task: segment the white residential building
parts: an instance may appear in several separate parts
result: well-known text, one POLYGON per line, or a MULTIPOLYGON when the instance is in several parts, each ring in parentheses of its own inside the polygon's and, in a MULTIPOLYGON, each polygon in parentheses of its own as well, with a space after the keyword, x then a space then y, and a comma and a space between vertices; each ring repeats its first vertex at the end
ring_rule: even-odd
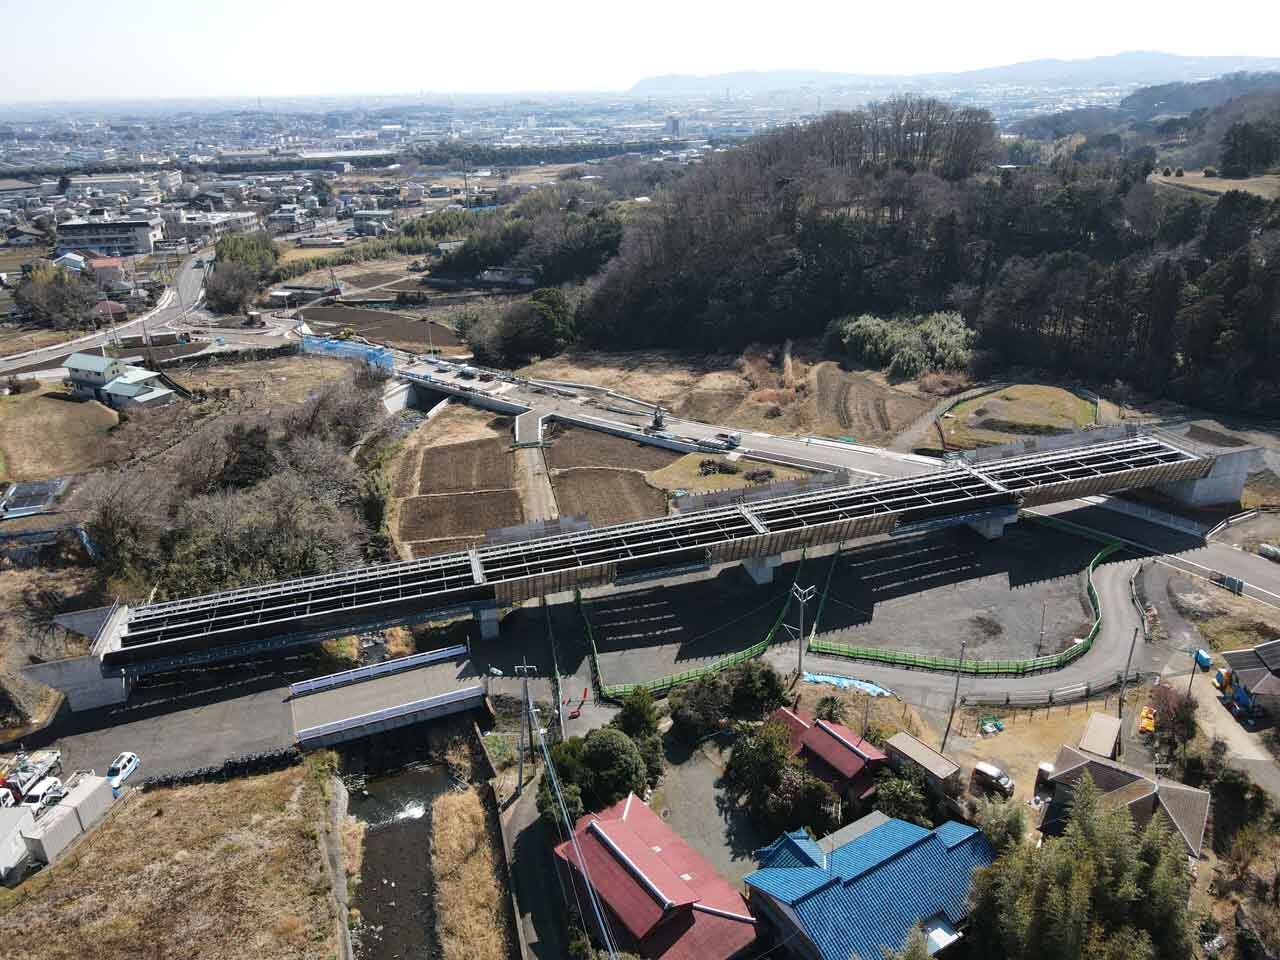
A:
POLYGON ((153 251, 155 241, 163 238, 163 221, 158 215, 134 218, 94 218, 69 220, 59 224, 57 231, 58 245, 65 247, 86 248, 111 255, 122 256, 149 254, 153 251))

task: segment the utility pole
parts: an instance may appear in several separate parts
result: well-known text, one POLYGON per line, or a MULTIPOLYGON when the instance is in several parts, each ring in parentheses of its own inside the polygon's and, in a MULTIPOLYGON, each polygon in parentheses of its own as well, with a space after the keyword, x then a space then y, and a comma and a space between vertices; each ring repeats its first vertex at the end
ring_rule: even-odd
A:
POLYGON ((525 748, 525 737, 526 725, 528 726, 530 749, 534 746, 535 739, 533 730, 531 706, 529 698, 528 677, 536 668, 523 661, 521 665, 514 665, 514 672, 522 678, 522 714, 520 726, 518 761, 518 782, 516 790, 517 796, 522 794, 524 782, 523 775, 525 748))
POLYGON ((797 680, 803 677, 803 659, 805 642, 804 619, 805 606, 816 592, 816 584, 801 588, 797 582, 792 587, 792 596, 799 601, 798 664, 797 680))
POLYGON ((958 701, 958 693, 964 658, 966 645, 967 641, 962 640, 959 662, 957 667, 955 684, 953 692, 953 700, 946 729, 942 743, 940 752, 945 752, 945 750, 958 701))
POLYGON ((1042 602, 1042 617, 1039 638, 1037 644, 1035 656, 1038 658, 1041 654, 1045 633, 1045 626, 1047 606, 1047 599, 1042 602))
POLYGON ((1119 694, 1118 718, 1123 720, 1123 710, 1125 690, 1136 641, 1140 628, 1135 627, 1126 663, 1124 674, 1121 679, 1119 694))
POLYGON ((1192 658, 1191 667, 1187 691, 1187 696, 1190 697, 1192 693, 1192 687, 1197 667, 1197 661, 1196 657, 1198 651, 1195 649, 1189 649, 1192 658))

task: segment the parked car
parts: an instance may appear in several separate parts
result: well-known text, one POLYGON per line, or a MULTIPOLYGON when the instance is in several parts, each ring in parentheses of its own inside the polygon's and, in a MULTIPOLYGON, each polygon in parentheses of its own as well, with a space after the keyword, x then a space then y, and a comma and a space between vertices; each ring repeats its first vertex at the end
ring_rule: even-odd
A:
POLYGON ((47 797, 56 792, 61 793, 62 781, 56 777, 45 777, 29 789, 23 798, 23 806, 35 808, 41 807, 47 797))
POLYGON ((973 772, 973 783, 986 791, 999 793, 1006 798, 1012 798, 1014 791, 1014 782, 1003 770, 991 763, 983 761, 975 764, 973 772))
POLYGON ((126 751, 118 755, 109 767, 107 773, 107 778, 112 789, 118 789, 121 785, 140 765, 140 758, 134 753, 126 751))

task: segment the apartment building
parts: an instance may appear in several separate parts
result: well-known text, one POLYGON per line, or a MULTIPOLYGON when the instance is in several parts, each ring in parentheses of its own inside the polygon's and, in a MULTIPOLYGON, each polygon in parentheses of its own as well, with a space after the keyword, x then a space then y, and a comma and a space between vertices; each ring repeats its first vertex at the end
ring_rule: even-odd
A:
POLYGON ((72 219, 59 224, 57 230, 58 245, 64 247, 83 248, 115 256, 127 256, 152 253, 156 241, 163 238, 163 221, 158 215, 144 217, 72 219))

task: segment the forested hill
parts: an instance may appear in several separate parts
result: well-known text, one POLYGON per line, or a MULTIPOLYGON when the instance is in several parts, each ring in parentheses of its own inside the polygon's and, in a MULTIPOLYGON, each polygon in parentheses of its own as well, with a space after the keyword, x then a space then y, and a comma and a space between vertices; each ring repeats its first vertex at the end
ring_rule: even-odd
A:
POLYGON ((1097 381, 1126 380, 1154 393, 1239 409, 1275 412, 1280 360, 1280 204, 1233 191, 1215 202, 1151 187, 1140 161, 996 172, 988 164, 995 134, 985 111, 957 111, 933 100, 901 99, 860 112, 833 114, 812 125, 781 130, 709 159, 663 188, 643 212, 629 218, 618 253, 588 286, 577 311, 577 336, 587 343, 614 348, 661 346, 704 351, 820 334, 839 318, 866 313, 887 317, 957 309, 976 334, 976 373, 1022 362, 1097 381))
POLYGON ((1145 119, 1164 114, 1187 114, 1196 110, 1211 109, 1235 97, 1254 92, 1280 90, 1280 72, 1241 72, 1194 83, 1173 83, 1141 88, 1123 99, 1119 108, 1141 119, 1145 119))

